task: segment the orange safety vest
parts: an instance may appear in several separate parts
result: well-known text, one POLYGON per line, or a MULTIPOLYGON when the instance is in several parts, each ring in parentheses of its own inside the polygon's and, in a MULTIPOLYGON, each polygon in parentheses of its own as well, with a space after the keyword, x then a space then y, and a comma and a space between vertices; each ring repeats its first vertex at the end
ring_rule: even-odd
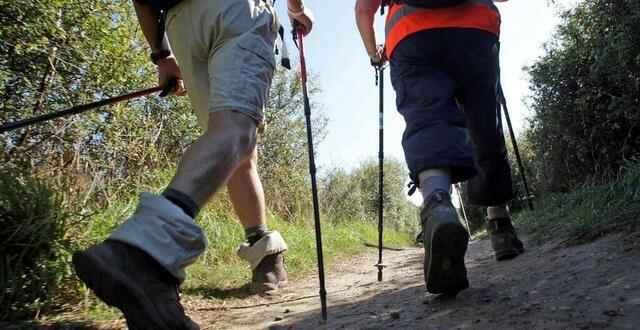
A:
POLYGON ((501 19, 499 12, 491 0, 471 0, 463 4, 454 7, 435 9, 428 9, 409 6, 401 4, 394 4, 390 7, 386 22, 386 46, 387 58, 390 58, 395 48, 403 39, 412 34, 423 30, 439 28, 469 28, 487 31, 499 36, 501 19))

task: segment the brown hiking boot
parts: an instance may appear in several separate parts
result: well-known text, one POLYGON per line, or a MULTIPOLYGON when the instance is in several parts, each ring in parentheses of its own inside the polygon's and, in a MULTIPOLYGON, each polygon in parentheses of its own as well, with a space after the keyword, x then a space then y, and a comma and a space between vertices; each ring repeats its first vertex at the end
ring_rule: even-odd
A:
POLYGON ((251 289, 252 293, 271 295, 276 294, 279 287, 286 285, 287 281, 287 274, 284 262, 284 256, 282 252, 266 256, 252 272, 252 276, 251 289))
POLYGON ((198 325, 186 316, 177 291, 178 281, 156 261, 142 250, 116 241, 109 240, 85 250, 73 254, 73 264, 77 275, 105 303, 121 310, 126 319, 129 329, 157 329, 166 330, 199 329, 198 325))
POLYGON ((437 190, 428 197, 421 212, 421 216, 425 254, 424 259, 424 274, 428 293, 453 295, 469 287, 464 260, 469 238, 467 230, 460 221, 457 213, 451 202, 449 193, 442 190, 437 190))
POLYGON ((250 287, 252 293, 257 294, 261 294, 272 295, 276 293, 279 286, 286 284, 287 280, 287 274, 284 263, 284 257, 283 252, 287 250, 287 246, 285 241, 278 231, 272 231, 253 244, 245 243, 239 246, 237 252, 239 257, 249 262, 252 269, 252 281, 250 287))
POLYGON ((490 236, 492 246, 497 260, 500 261, 512 259, 523 253, 525 251, 522 243, 518 238, 510 218, 502 218, 487 220, 486 225, 486 229, 490 236))

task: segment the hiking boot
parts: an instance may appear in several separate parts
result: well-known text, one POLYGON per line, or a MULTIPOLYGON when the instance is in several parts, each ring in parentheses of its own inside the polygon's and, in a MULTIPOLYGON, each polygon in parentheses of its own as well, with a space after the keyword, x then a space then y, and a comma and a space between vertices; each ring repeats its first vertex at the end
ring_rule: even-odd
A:
POLYGON ((523 253, 524 251, 523 243, 518 238, 510 218, 506 217, 507 218, 502 218, 487 220, 485 227, 490 236, 492 246, 497 260, 500 261, 512 259, 523 253))
POLYGON ((252 281, 250 287, 250 291, 255 294, 261 294, 272 295, 276 293, 279 286, 285 285, 287 281, 287 273, 284 264, 284 257, 283 252, 287 250, 286 242, 278 231, 272 231, 253 244, 245 243, 239 246, 237 252, 239 257, 249 262, 252 269, 252 281))
POLYGON ((424 262, 424 274, 428 292, 436 294, 454 295, 469 287, 464 260, 469 238, 467 230, 460 221, 457 213, 451 202, 449 193, 443 190, 436 190, 427 199, 421 212, 421 218, 425 253, 424 262))
POLYGON ((141 250, 126 244, 111 240, 107 240, 102 243, 93 246, 87 250, 74 253, 73 258, 73 264, 77 275, 105 303, 121 310, 125 317, 129 329, 160 329, 164 330, 185 329, 200 329, 197 325, 186 316, 177 291, 179 281, 147 254, 141 250))
POLYGON ((287 274, 284 262, 284 256, 282 252, 270 255, 269 255, 262 259, 257 268, 252 271, 251 293, 259 294, 274 295, 277 291, 279 287, 286 285, 287 281, 287 274))

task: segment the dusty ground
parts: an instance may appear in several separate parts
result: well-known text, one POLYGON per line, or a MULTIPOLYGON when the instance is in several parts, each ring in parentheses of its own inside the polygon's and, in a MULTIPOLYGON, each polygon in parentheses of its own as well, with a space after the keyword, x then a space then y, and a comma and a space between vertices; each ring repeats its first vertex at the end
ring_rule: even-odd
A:
MULTIPOLYGON (((376 249, 371 249, 368 255, 350 260, 327 273, 329 320, 321 323, 317 278, 312 276, 290 283, 278 296, 271 298, 242 296, 244 291, 239 289, 225 291, 224 295, 243 299, 228 299, 226 303, 184 295, 183 302, 189 314, 205 329, 386 329, 390 328, 405 329, 491 329, 596 329, 601 328, 640 329, 640 238, 626 238, 620 235, 612 235, 591 243, 566 248, 556 242, 528 248, 527 252, 514 260, 499 263, 495 261, 488 240, 471 242, 467 256, 467 265, 471 287, 454 298, 446 298, 426 293, 422 268, 422 248, 385 251, 385 262, 390 266, 385 270, 383 282, 377 282, 376 249)), ((17 327, 0 323, 0 328, 26 329, 122 329, 125 322, 119 321, 94 323, 83 320, 30 323, 17 327)), ((221 291, 212 288, 212 295, 220 297, 221 291)))
POLYGON ((385 260, 389 267, 384 271, 384 282, 377 282, 374 250, 367 256, 354 259, 338 267, 339 271, 327 275, 329 318, 326 323, 320 322, 317 278, 313 276, 291 284, 276 298, 251 298, 234 304, 212 305, 208 300, 186 299, 185 304, 190 315, 205 329, 306 329, 469 328, 563 328, 595 329, 603 328, 639 329, 640 322, 640 250, 618 236, 610 236, 592 243, 561 249, 558 244, 552 243, 529 248, 525 254, 514 260, 499 263, 494 260, 488 240, 472 242, 466 257, 471 287, 450 299, 426 293, 422 269, 422 248, 413 248, 397 251, 385 250, 385 260))

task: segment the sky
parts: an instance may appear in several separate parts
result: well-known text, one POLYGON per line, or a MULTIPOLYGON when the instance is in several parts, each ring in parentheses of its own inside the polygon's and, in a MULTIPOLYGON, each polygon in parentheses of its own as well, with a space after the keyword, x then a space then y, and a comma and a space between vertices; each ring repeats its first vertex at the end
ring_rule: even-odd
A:
MULTIPOLYGON (((313 102, 318 103, 329 120, 326 138, 317 147, 317 161, 320 175, 333 168, 353 169, 366 159, 378 157, 378 89, 375 85, 375 76, 356 28, 354 10, 355 1, 343 0, 318 1, 306 0, 306 4, 314 13, 316 20, 312 31, 305 40, 305 47, 307 68, 318 76, 322 91, 312 96, 313 102)), ((527 109, 524 102, 529 93, 527 76, 522 68, 533 63, 543 52, 543 43, 549 40, 556 25, 560 22, 558 16, 558 6, 570 4, 573 0, 560 0, 554 5, 545 0, 511 0, 497 5, 502 15, 501 58, 502 81, 516 135, 521 132, 526 124, 527 109)), ((404 160, 401 144, 404 121, 395 109, 395 94, 386 71, 384 100, 385 156, 404 160)), ((384 18, 378 14, 376 18, 376 26, 379 43, 384 41, 384 18)), ((279 0, 276 4, 277 13, 286 14, 286 0, 279 0)), ((298 63, 296 50, 290 42, 293 63, 298 63)))

